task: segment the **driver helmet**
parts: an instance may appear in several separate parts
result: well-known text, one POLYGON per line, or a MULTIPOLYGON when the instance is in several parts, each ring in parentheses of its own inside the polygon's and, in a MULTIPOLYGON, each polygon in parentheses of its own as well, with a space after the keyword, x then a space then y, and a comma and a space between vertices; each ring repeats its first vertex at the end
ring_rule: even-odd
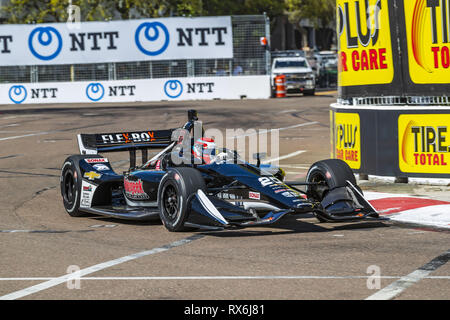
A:
POLYGON ((215 157, 216 151, 216 145, 214 139, 210 138, 199 138, 194 144, 192 148, 194 158, 203 162, 201 163, 210 164, 213 160, 214 155, 215 157))

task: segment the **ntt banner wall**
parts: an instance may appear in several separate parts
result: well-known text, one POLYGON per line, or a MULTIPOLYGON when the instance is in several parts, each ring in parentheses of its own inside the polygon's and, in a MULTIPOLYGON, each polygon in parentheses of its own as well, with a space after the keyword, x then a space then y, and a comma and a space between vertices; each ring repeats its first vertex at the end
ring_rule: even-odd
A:
POLYGON ((62 23, 39 25, 0 25, 0 66, 15 65, 70 64, 156 60, 233 58, 233 41, 231 23, 231 17, 203 17, 201 18, 167 18, 143 20, 134 20, 103 22, 81 22, 78 28, 71 24, 62 23))
POLYGON ((81 103, 98 102, 136 102, 174 100, 201 100, 224 99, 239 99, 243 98, 254 99, 268 99, 266 92, 270 92, 270 82, 267 76, 253 77, 242 76, 233 78, 232 82, 229 77, 205 77, 170 79, 159 79, 116 81, 60 83, 43 83, 12 85, 0 85, 0 104, 70 103, 77 102, 81 103))
POLYGON ((238 99, 267 99, 271 96, 269 58, 267 50, 260 45, 260 38, 270 34, 269 21, 265 15, 257 16, 179 17, 97 22, 37 24, 22 25, 6 24, 0 25, 0 104, 133 102, 171 100, 238 99))
POLYGON ((346 161, 354 171, 363 174, 405 178, 414 177, 437 178, 450 178, 450 0, 337 0, 337 25, 339 45, 339 91, 338 102, 331 107, 332 156, 346 161))

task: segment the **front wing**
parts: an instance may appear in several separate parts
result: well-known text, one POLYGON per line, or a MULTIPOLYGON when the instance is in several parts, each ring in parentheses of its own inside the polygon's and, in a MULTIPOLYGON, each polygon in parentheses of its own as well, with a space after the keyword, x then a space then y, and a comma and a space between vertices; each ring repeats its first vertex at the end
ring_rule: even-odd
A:
MULTIPOLYGON (((239 228, 250 227, 273 224, 282 218, 287 214, 296 214, 295 208, 288 208, 272 210, 261 217, 255 214, 215 197, 206 195, 202 190, 198 190, 196 194, 192 196, 191 202, 191 212, 188 219, 189 224, 198 226, 228 228, 239 228)), ((331 190, 322 202, 305 202, 302 210, 304 213, 305 205, 309 207, 309 211, 326 221, 335 222, 357 221, 369 218, 378 218, 379 216, 375 208, 364 198, 362 194, 351 182, 347 181, 347 186, 331 190)))

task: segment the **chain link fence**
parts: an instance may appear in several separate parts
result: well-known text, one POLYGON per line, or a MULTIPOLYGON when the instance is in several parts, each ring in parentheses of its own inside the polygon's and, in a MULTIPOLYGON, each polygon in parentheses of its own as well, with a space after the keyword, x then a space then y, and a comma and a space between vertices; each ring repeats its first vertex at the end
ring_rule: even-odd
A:
POLYGON ((220 76, 259 75, 270 74, 270 60, 269 53, 260 43, 260 37, 270 38, 270 25, 269 20, 264 14, 255 16, 232 16, 234 59, 193 60, 177 60, 143 61, 116 63, 88 64, 60 65, 20 66, 8 66, 0 67, 0 83, 20 83, 53 82, 92 81, 166 78, 195 77, 220 76))

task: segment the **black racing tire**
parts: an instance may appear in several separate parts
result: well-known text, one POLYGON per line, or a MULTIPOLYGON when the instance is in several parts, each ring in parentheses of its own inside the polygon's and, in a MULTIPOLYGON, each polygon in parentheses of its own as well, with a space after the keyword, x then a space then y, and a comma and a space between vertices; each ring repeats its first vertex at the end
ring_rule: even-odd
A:
POLYGON ((80 217, 88 214, 80 210, 81 187, 82 185, 82 175, 81 170, 79 164, 80 160, 91 158, 102 158, 102 155, 72 155, 65 160, 61 170, 60 183, 61 194, 63 199, 63 204, 66 211, 70 216, 75 217, 80 217))
MULTIPOLYGON (((316 162, 312 165, 307 174, 306 181, 308 183, 313 183, 322 182, 324 185, 307 185, 306 191, 308 198, 321 202, 329 191, 340 187, 344 187, 347 185, 347 181, 351 182, 362 194, 362 190, 357 186, 356 179, 351 169, 346 162, 338 159, 329 159, 316 162)), ((316 214, 315 215, 320 222, 328 222, 316 214)))
POLYGON ((79 165, 80 156, 69 156, 66 160, 65 160, 61 170, 60 185, 61 193, 63 200, 63 204, 66 211, 70 216, 75 217, 79 217, 85 214, 79 210, 80 203, 81 191, 82 178, 81 171, 79 165))
POLYGON ((357 186, 356 179, 351 168, 350 168, 346 162, 338 159, 329 159, 316 162, 312 165, 307 174, 306 181, 308 183, 324 182, 324 186, 318 186, 308 185, 306 189, 307 195, 317 201, 322 201, 328 191, 340 187, 345 187, 347 179, 350 182, 362 193, 361 189, 357 186))
POLYGON ((178 168, 170 168, 161 181, 158 190, 158 201, 159 215, 162 222, 167 229, 172 232, 180 232, 188 229, 184 226, 190 211, 189 204, 190 197, 200 189, 206 190, 206 186, 203 178, 200 172, 194 168, 186 167, 182 167, 178 168))

